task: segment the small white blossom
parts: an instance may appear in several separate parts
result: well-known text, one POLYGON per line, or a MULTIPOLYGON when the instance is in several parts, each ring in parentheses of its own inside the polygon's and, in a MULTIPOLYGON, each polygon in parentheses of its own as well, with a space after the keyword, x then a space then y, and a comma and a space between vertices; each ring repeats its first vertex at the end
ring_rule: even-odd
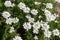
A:
POLYGON ((7 18, 11 16, 12 15, 8 12, 6 11, 5 10, 2 14, 3 17, 7 19, 7 18))
POLYGON ((34 23, 35 19, 30 16, 31 15, 26 15, 26 17, 30 23, 34 23))
POLYGON ((21 1, 18 5, 19 8, 23 10, 24 8, 25 10, 26 5, 22 2, 21 1))
POLYGON ((6 23, 11 25, 13 23, 17 23, 19 20, 17 17, 15 18, 10 18, 6 19, 6 23))
POLYGON ((41 23, 42 29, 43 30, 48 30, 50 28, 48 24, 46 23, 42 24, 41 23))
POLYGON ((39 29, 40 27, 40 22, 38 21, 34 23, 33 26, 34 29, 39 29))
POLYGON ((43 3, 43 5, 46 5, 46 3, 43 3))
POLYGON ((38 40, 38 38, 35 34, 34 39, 37 40, 38 40))
POLYGON ((38 34, 39 32, 39 30, 38 29, 34 29, 33 27, 33 33, 38 34))
POLYGON ((19 36, 14 36, 16 37, 12 39, 14 40, 21 40, 23 39, 19 36))
POLYGON ((39 18, 43 17, 41 16, 40 14, 39 18))
POLYGON ((29 22, 25 22, 23 25, 23 28, 27 30, 27 32, 30 28, 31 30, 31 24, 29 22))
POLYGON ((32 9, 31 12, 33 15, 37 15, 38 13, 39 12, 35 9, 32 9))
POLYGON ((12 18, 8 18, 7 20, 6 18, 6 23, 10 25, 12 24, 13 20, 12 18))
POLYGON ((11 7, 14 7, 15 5, 16 4, 12 3, 11 7))
POLYGON ((53 35, 55 36, 59 36, 59 34, 60 34, 58 29, 54 29, 56 30, 53 30, 53 35))
POLYGON ((49 10, 45 9, 44 12, 46 15, 51 15, 51 12, 49 10))
POLYGON ((48 38, 50 38, 52 34, 51 31, 44 31, 44 36, 48 38))
POLYGON ((14 27, 10 27, 10 29, 9 33, 11 33, 15 32, 14 27))
POLYGON ((40 2, 34 2, 35 5, 40 5, 42 3, 40 2))
POLYGON ((30 8, 28 7, 26 7, 22 10, 26 13, 29 13, 30 12, 30 8))
POLYGON ((38 34, 39 32, 39 30, 41 26, 40 27, 40 22, 38 21, 34 23, 33 24, 33 33, 34 33, 38 34))
POLYGON ((58 20, 55 20, 55 23, 58 23, 58 20))
POLYGON ((31 23, 34 23, 35 19, 34 18, 30 18, 27 20, 31 23))
POLYGON ((32 17, 29 15, 24 16, 28 19, 30 19, 32 17))
POLYGON ((52 15, 51 12, 47 10, 45 10, 45 14, 47 22, 48 21, 53 21, 57 18, 56 17, 53 13, 52 15))
POLYGON ((26 15, 25 17, 28 19, 32 18, 31 17, 31 15, 26 15))
POLYGON ((59 17, 59 15, 55 13, 54 12, 54 16, 59 17))
POLYGON ((15 23, 19 22, 19 20, 16 16, 16 18, 13 18, 13 23, 15 23))
POLYGON ((4 5, 7 7, 11 7, 11 3, 12 5, 11 1, 5 1, 4 5))
POLYGON ((51 3, 47 3, 46 6, 46 8, 52 9, 53 8, 53 4, 51 3))

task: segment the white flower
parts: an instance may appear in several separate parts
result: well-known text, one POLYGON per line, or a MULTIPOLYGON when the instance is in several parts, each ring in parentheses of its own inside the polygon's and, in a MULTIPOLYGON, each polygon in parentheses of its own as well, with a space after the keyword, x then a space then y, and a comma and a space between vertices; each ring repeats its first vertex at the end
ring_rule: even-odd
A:
POLYGON ((51 12, 49 10, 45 9, 44 12, 46 15, 51 15, 51 12))
POLYGON ((10 18, 6 19, 6 23, 11 25, 13 23, 17 23, 19 20, 17 17, 15 18, 10 18))
POLYGON ((56 30, 53 30, 53 35, 55 36, 59 36, 59 34, 60 34, 58 29, 54 29, 56 30))
POLYGON ((34 23, 33 24, 33 33, 34 33, 38 34, 39 30, 41 26, 40 27, 40 22, 38 21, 34 23))
POLYGON ((40 14, 39 18, 43 17, 41 16, 40 14))
POLYGON ((31 12, 33 15, 37 15, 38 13, 39 12, 35 9, 32 9, 31 12))
POLYGON ((41 23, 42 29, 43 30, 48 30, 50 28, 48 24, 46 23, 42 24, 41 23))
POLYGON ((46 8, 52 9, 53 7, 52 3, 47 3, 46 6, 46 8))
POLYGON ((5 10, 2 14, 3 17, 7 19, 7 18, 11 16, 12 15, 8 12, 6 11, 5 10))
POLYGON ((11 7, 11 3, 12 5, 11 1, 5 1, 4 5, 7 7, 11 7))
POLYGON ((34 23, 33 26, 34 29, 39 29, 40 27, 40 22, 38 21, 34 23))
POLYGON ((51 20, 54 21, 56 18, 56 16, 52 14, 51 16, 51 20))
POLYGON ((10 29, 9 33, 11 33, 15 32, 14 27, 10 27, 10 29))
POLYGON ((34 29, 33 27, 33 33, 38 34, 39 32, 39 30, 38 29, 34 29))
POLYGON ((16 4, 12 3, 11 7, 14 7, 15 5, 16 4))
POLYGON ((28 31, 30 28, 31 30, 31 24, 29 22, 25 22, 23 25, 24 29, 26 29, 28 31))
POLYGON ((40 2, 34 2, 35 5, 40 5, 42 3, 40 2))
POLYGON ((13 20, 12 18, 8 18, 7 20, 6 18, 6 23, 10 25, 12 24, 13 20))
POLYGON ((30 15, 26 15, 26 18, 29 19, 32 17, 30 15))
POLYGON ((46 3, 43 3, 43 5, 46 5, 46 3))
POLYGON ((24 8, 25 10, 26 5, 24 3, 20 2, 18 5, 19 8, 23 10, 24 8))
POLYGON ((14 40, 21 40, 23 39, 19 36, 14 36, 16 37, 12 39, 14 40))
POLYGON ((56 18, 56 16, 52 15, 48 15, 50 16, 46 16, 46 20, 49 21, 54 21, 56 18))
POLYGON ((45 10, 45 14, 47 22, 48 21, 53 21, 57 18, 56 17, 53 13, 52 15, 51 12, 47 10, 45 10))
POLYGON ((52 34, 50 31, 45 31, 44 34, 45 37, 50 38, 52 34))
POLYGON ((34 18, 30 18, 27 20, 31 23, 34 23, 35 19, 34 18))
POLYGON ((30 16, 31 15, 26 15, 26 17, 30 23, 34 23, 35 19, 30 16))
POLYGON ((38 38, 35 34, 34 39, 37 40, 38 40, 38 38))
POLYGON ((54 0, 59 3, 60 3, 60 0, 54 0))
POLYGON ((59 17, 59 14, 55 13, 54 12, 54 16, 59 17))
POLYGON ((30 12, 30 8, 28 7, 26 7, 22 10, 26 13, 29 13, 30 12))
POLYGON ((16 16, 16 18, 13 18, 13 23, 15 23, 19 22, 19 20, 16 16))
POLYGON ((55 23, 58 23, 58 20, 55 20, 55 23))

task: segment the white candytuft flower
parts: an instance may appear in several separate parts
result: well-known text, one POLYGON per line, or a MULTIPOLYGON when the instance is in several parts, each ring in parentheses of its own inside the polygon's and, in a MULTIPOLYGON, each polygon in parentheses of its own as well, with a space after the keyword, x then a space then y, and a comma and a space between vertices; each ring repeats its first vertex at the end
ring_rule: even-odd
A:
POLYGON ((11 16, 12 15, 8 12, 6 11, 5 10, 2 14, 3 17, 7 19, 7 18, 11 16))
POLYGON ((24 40, 19 36, 15 36, 16 37, 12 39, 14 40, 24 40))
POLYGON ((42 3, 40 2, 34 2, 35 5, 40 5, 42 3))
POLYGON ((40 22, 38 21, 34 23, 33 26, 34 29, 39 29, 40 27, 40 22))
POLYGON ((48 38, 50 38, 52 34, 51 31, 44 31, 44 36, 48 38))
POLYGON ((52 15, 51 12, 47 10, 45 10, 45 14, 47 22, 48 21, 53 21, 57 18, 56 17, 53 13, 52 15))
POLYGON ((42 24, 41 23, 42 29, 43 30, 48 30, 50 28, 48 24, 46 23, 42 24))
POLYGON ((33 15, 37 15, 38 13, 39 12, 35 9, 32 9, 31 12, 33 15))
POLYGON ((17 23, 19 20, 17 17, 15 18, 10 18, 6 19, 6 23, 10 25, 13 23, 17 23))
POLYGON ((14 27, 10 27, 9 33, 11 33, 15 32, 14 27))
POLYGON ((23 25, 24 29, 26 29, 28 31, 30 28, 31 30, 31 24, 29 22, 25 22, 23 25))
POLYGON ((23 3, 21 1, 18 5, 18 7, 22 10, 24 11, 22 12, 29 13, 30 12, 30 8, 29 7, 25 7, 27 6, 23 3))
POLYGON ((34 23, 35 19, 34 18, 30 18, 27 20, 31 23, 34 23))
POLYGON ((19 22, 19 20, 16 16, 16 18, 13 18, 13 23, 15 23, 19 22))
POLYGON ((12 18, 8 18, 7 20, 6 18, 6 23, 10 25, 12 24, 13 20, 12 18))
POLYGON ((11 7, 12 4, 11 1, 5 1, 4 5, 7 7, 11 7))
POLYGON ((42 18, 41 14, 38 18, 42 18))
POLYGON ((26 15, 26 17, 30 23, 34 23, 35 19, 30 16, 31 15, 26 15))
POLYGON ((34 39, 37 40, 38 40, 38 38, 35 34, 34 39))
POLYGON ((24 16, 28 19, 30 19, 32 17, 29 15, 24 16))
POLYGON ((39 32, 40 26, 40 22, 38 20, 37 22, 33 23, 33 33, 34 33, 38 34, 39 32))
POLYGON ((55 0, 55 2, 60 3, 60 0, 55 0))
POLYGON ((51 15, 51 12, 49 10, 45 9, 44 12, 46 15, 51 15))
POLYGON ((33 27, 33 33, 38 34, 39 33, 39 29, 34 29, 33 27))
POLYGON ((58 20, 53 21, 56 23, 58 23, 58 20))
POLYGON ((46 8, 52 9, 53 8, 53 4, 51 3, 47 3, 46 6, 46 8))
POLYGON ((53 35, 55 36, 59 36, 59 34, 60 34, 58 29, 54 29, 56 30, 53 30, 53 35))
POLYGON ((23 10, 24 8, 25 10, 26 5, 24 3, 20 2, 18 5, 19 8, 23 10))
POLYGON ((29 7, 25 7, 23 10, 23 12, 28 13, 30 12, 30 8, 29 7))
POLYGON ((16 4, 12 3, 11 7, 14 7, 15 5, 16 4))

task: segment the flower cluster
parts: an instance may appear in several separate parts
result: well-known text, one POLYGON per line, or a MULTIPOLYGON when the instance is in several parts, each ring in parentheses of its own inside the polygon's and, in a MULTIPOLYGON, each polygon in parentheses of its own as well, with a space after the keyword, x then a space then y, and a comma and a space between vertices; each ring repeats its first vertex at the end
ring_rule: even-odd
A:
MULTIPOLYGON (((15 3, 13 1, 8 0, 4 2, 4 7, 6 7, 7 8, 8 7, 9 10, 8 11, 6 10, 6 11, 4 11, 1 14, 2 15, 3 19, 5 19, 5 21, 4 20, 5 24, 4 24, 6 27, 5 33, 6 31, 9 30, 9 33, 10 35, 8 35, 10 37, 11 35, 12 39, 11 40, 40 40, 40 31, 43 31, 41 32, 42 33, 41 35, 43 34, 44 35, 44 38, 47 38, 50 39, 52 36, 58 36, 59 38, 60 32, 58 28, 56 28, 54 29, 54 26, 56 22, 56 24, 60 24, 57 22, 58 20, 57 19, 60 16, 54 12, 51 12, 51 11, 54 7, 53 3, 52 3, 51 2, 49 3, 48 1, 47 3, 39 2, 37 1, 32 2, 34 3, 34 6, 38 7, 38 8, 31 8, 31 7, 29 7, 25 4, 25 2, 19 2, 19 3, 17 3, 15 2, 15 3), (14 16, 14 17, 12 17, 13 15, 15 15, 14 13, 17 13, 18 14, 18 16, 14 16), (13 13, 13 15, 12 16, 10 11, 13 10, 12 13, 13 13), (53 23, 52 23, 52 25, 50 25, 51 24, 51 22, 54 22, 54 25, 53 25, 53 23), (15 7, 14 6, 18 7, 17 9, 15 9, 15 7), (21 10, 23 13, 20 13, 20 11, 19 10, 21 10), (53 27, 53 29, 51 29, 51 26, 53 27), (18 10, 14 12, 14 10, 18 10), (19 36, 19 35, 23 35, 23 36, 19 36), (10 10, 10 8, 13 8, 10 10), (17 4, 15 5, 15 3, 17 4), (25 18, 27 19, 25 20, 25 18), (20 8, 18 9, 18 8, 20 8), (39 12, 39 11, 41 11, 39 12), (26 13, 24 14, 24 13, 26 13), (25 14, 27 14, 25 15, 25 14), (44 18, 44 17, 46 17, 44 18), (8 25, 6 26, 6 25, 8 25), (21 30, 23 30, 21 31, 21 30), (35 34, 33 35, 33 34, 35 34), (26 37, 28 37, 26 38, 26 37), (42 7, 41 7, 42 6, 42 7), (39 9, 40 8, 40 9, 39 9), (14 10, 13 9, 14 9, 14 10), (8 26, 8 27, 7 27, 8 26), (9 27, 10 26, 10 27, 9 27), (31 30, 32 30, 32 31, 31 30), (31 31, 31 32, 30 31, 31 31), (43 33, 42 32, 43 32, 43 33), (24 39, 23 39, 24 38, 24 39)), ((55 0, 56 2, 60 3, 60 1, 59 0, 58 1, 57 0, 55 0)), ((33 5, 32 3, 31 6, 33 5)), ((60 26, 58 25, 57 27, 60 26)), ((17 0, 17 2, 19 1, 17 0)), ((5 35, 4 36, 5 37, 5 35)))
POLYGON ((2 15, 5 19, 6 17, 6 23, 11 25, 12 23, 16 23, 20 20, 16 17, 17 18, 10 18, 11 14, 9 12, 5 11, 2 13, 2 15))
POLYGON ((12 39, 14 40, 21 40, 23 39, 19 36, 14 36, 16 37, 12 39))
POLYGON ((16 5, 10 1, 5 1, 4 5, 6 6, 4 7, 14 7, 16 5))

